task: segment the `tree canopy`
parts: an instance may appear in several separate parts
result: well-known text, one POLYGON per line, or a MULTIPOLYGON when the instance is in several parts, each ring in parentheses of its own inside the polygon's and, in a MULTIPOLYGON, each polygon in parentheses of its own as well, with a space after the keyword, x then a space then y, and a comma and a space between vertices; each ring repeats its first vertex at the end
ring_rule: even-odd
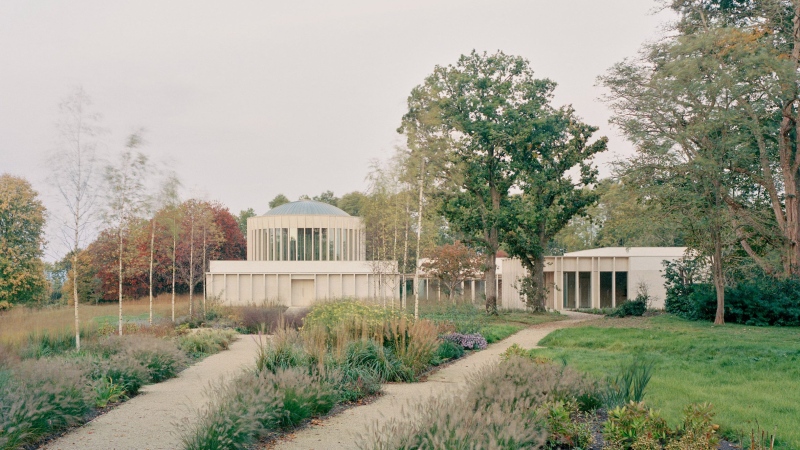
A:
POLYGON ((28 303, 41 300, 46 286, 43 263, 40 259, 43 253, 44 241, 43 232, 45 221, 45 209, 36 192, 26 179, 3 173, 0 177, 0 302, 17 303, 28 303))

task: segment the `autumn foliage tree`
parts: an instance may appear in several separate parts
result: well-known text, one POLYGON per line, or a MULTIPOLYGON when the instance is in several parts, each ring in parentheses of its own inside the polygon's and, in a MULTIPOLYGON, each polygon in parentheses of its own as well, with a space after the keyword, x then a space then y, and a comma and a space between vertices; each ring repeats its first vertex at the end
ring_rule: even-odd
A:
POLYGON ((433 251, 429 260, 421 264, 421 269, 430 276, 436 278, 445 288, 452 302, 460 284, 467 279, 479 276, 483 268, 482 258, 476 252, 459 241, 452 244, 447 244, 436 247, 433 251))
POLYGON ((41 299, 45 289, 44 266, 41 258, 44 242, 43 233, 45 208, 39 199, 37 193, 25 179, 4 173, 0 178, 0 302, 17 303, 29 303, 41 299))

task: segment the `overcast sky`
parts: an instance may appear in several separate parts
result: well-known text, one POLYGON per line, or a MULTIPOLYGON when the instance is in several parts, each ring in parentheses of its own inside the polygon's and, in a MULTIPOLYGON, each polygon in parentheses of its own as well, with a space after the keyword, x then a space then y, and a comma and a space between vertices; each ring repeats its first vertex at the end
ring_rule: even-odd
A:
POLYGON ((556 105, 572 104, 580 116, 610 138, 609 153, 598 158, 603 176, 609 174, 604 164, 632 149, 607 123, 609 112, 597 99, 602 93, 594 81, 614 63, 634 55, 643 42, 658 38, 668 17, 654 14, 655 0, 570 0, 476 1, 464 0, 232 1, 164 0, 150 1, 34 1, 0 2, 0 172, 26 177, 42 195, 48 208, 55 209, 57 201, 46 181, 45 157, 57 144, 58 103, 79 85, 94 99, 94 109, 103 115, 102 123, 110 132, 103 138, 106 152, 119 152, 127 135, 140 127, 146 128, 144 152, 174 168, 185 185, 184 196, 195 195, 225 203, 233 213, 252 206, 259 214, 268 210, 268 201, 281 191, 291 199, 332 189, 338 195, 364 188, 370 160, 387 157, 402 140, 396 133, 408 93, 439 65, 450 64, 469 51, 502 51, 527 58, 537 75, 557 81, 556 105))

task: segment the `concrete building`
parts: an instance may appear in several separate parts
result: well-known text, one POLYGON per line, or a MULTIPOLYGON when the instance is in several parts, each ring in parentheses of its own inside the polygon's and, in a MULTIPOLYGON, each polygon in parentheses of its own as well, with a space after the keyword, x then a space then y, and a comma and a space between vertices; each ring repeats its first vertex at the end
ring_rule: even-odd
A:
POLYGON ((249 218, 247 224, 247 261, 211 261, 209 271, 206 275, 207 295, 229 305, 257 304, 270 302, 291 306, 309 306, 316 300, 346 297, 364 299, 399 298, 400 282, 396 261, 366 261, 366 238, 362 218, 351 216, 335 206, 310 200, 305 200, 282 205, 261 216, 249 218))
MULTIPOLYGON (((651 307, 663 310, 665 295, 664 279, 662 273, 664 260, 674 261, 683 257, 686 252, 686 247, 609 247, 567 253, 562 256, 545 257, 545 281, 549 291, 545 307, 551 310, 559 310, 583 308, 608 308, 615 307, 636 296, 639 285, 645 285, 652 300, 651 307)), ((525 277, 527 272, 518 259, 508 259, 503 263, 501 308, 510 309, 523 309, 525 305, 519 294, 517 287, 520 278, 525 277)))

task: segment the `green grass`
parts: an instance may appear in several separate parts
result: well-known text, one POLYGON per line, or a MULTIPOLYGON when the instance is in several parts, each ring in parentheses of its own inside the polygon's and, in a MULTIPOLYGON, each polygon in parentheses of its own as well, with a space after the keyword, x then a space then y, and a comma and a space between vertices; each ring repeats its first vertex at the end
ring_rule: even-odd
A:
POLYGON ((441 302, 422 304, 420 308, 420 317, 438 323, 450 322, 454 325, 456 332, 468 334, 489 332, 501 337, 493 341, 486 340, 491 343, 505 338, 523 328, 547 322, 566 319, 566 316, 556 313, 535 313, 519 310, 501 310, 494 316, 487 314, 483 308, 469 303, 457 303, 441 302))
POLYGON ((556 330, 539 343, 547 349, 533 351, 538 355, 564 361, 575 368, 601 376, 613 374, 636 354, 654 360, 655 368, 644 399, 648 404, 660 410, 672 426, 676 425, 684 405, 697 402, 711 402, 716 412, 716 422, 720 424, 725 435, 731 438, 742 432, 748 433, 757 424, 768 432, 777 432, 777 449, 800 449, 800 331, 796 328, 764 328, 736 325, 714 326, 709 323, 683 321, 669 314, 650 318, 602 319, 585 326, 556 330))

